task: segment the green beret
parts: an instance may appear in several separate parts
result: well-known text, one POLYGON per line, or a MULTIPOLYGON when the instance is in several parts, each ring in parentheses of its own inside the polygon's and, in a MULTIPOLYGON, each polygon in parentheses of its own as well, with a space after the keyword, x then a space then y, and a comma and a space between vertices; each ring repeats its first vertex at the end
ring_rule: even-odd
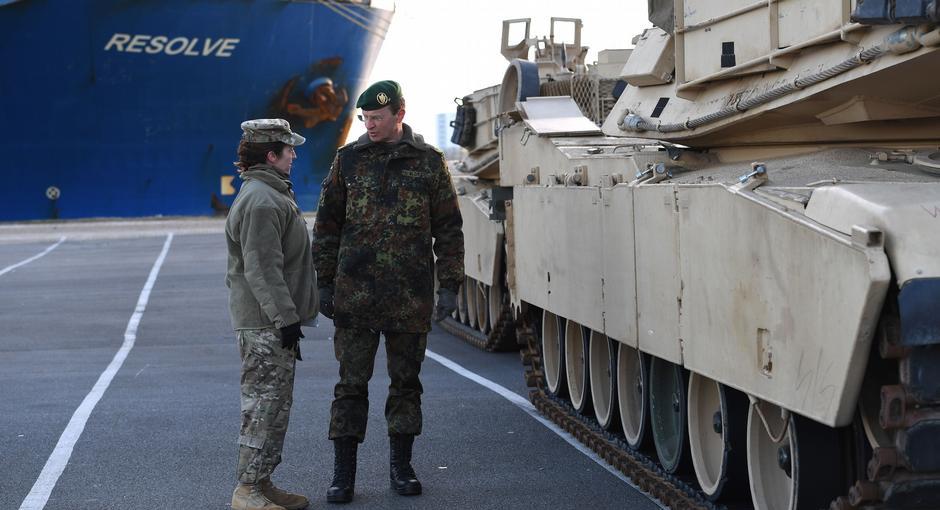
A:
POLYGON ((402 93, 400 85, 396 82, 391 80, 383 80, 370 85, 359 97, 355 107, 368 111, 379 109, 389 105, 399 105, 402 97, 402 93))

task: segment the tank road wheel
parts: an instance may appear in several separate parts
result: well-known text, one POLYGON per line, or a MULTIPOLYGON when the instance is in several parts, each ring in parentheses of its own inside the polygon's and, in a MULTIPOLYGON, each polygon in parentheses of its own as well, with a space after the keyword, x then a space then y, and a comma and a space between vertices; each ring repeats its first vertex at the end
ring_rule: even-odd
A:
POLYGON ((748 500, 747 487, 746 429, 749 401, 744 394, 701 375, 693 373, 690 377, 688 395, 688 412, 689 444, 695 473, 701 488, 710 500, 748 500))
POLYGON ((478 294, 475 290, 477 286, 477 282, 468 276, 465 281, 465 292, 467 308, 467 325, 472 328, 476 329, 478 324, 478 320, 476 299, 478 294))
POLYGON ((827 508, 830 502, 846 489, 842 479, 840 443, 837 431, 801 416, 791 414, 774 405, 763 402, 756 402, 750 406, 747 422, 747 462, 753 506, 765 510, 794 510, 806 508, 827 508))
POLYGON ((477 329, 484 334, 488 334, 490 330, 489 307, 487 299, 487 294, 486 286, 480 282, 476 282, 473 288, 475 296, 473 301, 476 307, 477 329))
POLYGON ((609 430, 616 426, 618 422, 617 387, 617 342, 610 339, 605 335, 595 331, 590 331, 589 343, 590 391, 597 421, 602 428, 609 430))
POLYGON ((457 304, 458 304, 456 312, 458 321, 463 324, 467 325, 469 321, 468 314, 467 287, 466 283, 460 284, 460 287, 457 296, 457 304))
POLYGON ((575 321, 567 320, 565 330, 565 367, 570 399, 573 406, 579 413, 585 414, 589 412, 591 407, 590 384, 590 371, 587 363, 588 355, 588 343, 584 333, 584 328, 575 321))
POLYGON ((690 464, 687 427, 687 398, 688 379, 687 372, 679 365, 654 357, 651 363, 650 374, 650 411, 654 445, 662 467, 669 473, 686 473, 690 464))
POLYGON ((560 318, 545 309, 542 316, 542 329, 541 340, 542 360, 545 381, 548 391, 553 395, 560 396, 565 394, 566 384, 564 369, 565 362, 563 344, 564 337, 560 318))
POLYGON ((648 373, 649 365, 649 357, 636 349, 625 344, 619 344, 617 356, 617 400, 623 430, 628 446, 636 450, 645 449, 651 438, 648 403, 649 379, 648 373))
POLYGON ((487 301, 488 309, 489 329, 490 331, 495 328, 502 315, 503 307, 503 290, 501 286, 498 282, 494 282, 494 284, 487 287, 487 301))

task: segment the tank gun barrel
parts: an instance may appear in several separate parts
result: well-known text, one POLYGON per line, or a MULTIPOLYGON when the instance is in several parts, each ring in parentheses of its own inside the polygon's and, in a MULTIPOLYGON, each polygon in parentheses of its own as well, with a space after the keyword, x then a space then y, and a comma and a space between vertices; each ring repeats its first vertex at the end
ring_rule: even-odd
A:
POLYGON ((905 27, 888 35, 882 43, 866 49, 836 65, 808 76, 796 78, 791 82, 751 98, 744 100, 713 113, 689 119, 681 123, 656 124, 635 113, 625 110, 618 121, 618 126, 621 130, 638 132, 651 131, 662 133, 669 133, 690 130, 716 122, 771 102, 794 92, 827 80, 861 66, 865 65, 887 54, 894 54, 898 55, 911 52, 928 45, 933 46, 940 44, 940 40, 937 36, 940 31, 932 27, 928 30, 916 27, 905 27))

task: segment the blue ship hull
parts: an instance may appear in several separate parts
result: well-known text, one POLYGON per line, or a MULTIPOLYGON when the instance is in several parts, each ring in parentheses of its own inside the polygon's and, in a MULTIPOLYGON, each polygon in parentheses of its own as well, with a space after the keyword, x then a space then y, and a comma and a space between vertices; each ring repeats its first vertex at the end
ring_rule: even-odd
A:
POLYGON ((309 141, 299 149, 291 177, 302 209, 315 210, 320 187, 337 146, 345 139, 354 111, 355 98, 365 86, 392 14, 357 2, 261 0, 94 0, 0 0, 0 59, 5 67, 0 77, 0 150, 5 156, 4 184, 0 189, 0 221, 55 218, 203 215, 225 212, 240 185, 233 165, 243 119, 271 117, 285 118, 309 141))

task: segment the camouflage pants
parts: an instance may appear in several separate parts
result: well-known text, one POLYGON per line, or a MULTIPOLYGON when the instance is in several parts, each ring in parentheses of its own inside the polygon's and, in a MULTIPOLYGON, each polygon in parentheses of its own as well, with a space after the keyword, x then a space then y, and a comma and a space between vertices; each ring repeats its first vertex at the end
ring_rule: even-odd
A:
POLYGON ((237 471, 238 482, 254 483, 269 477, 280 461, 292 403, 295 367, 294 352, 281 348, 280 331, 271 328, 256 330, 238 330, 237 335, 242 363, 241 378, 241 423, 237 471))
MULTIPOLYGON (((368 384, 373 372, 375 357, 379 341, 379 332, 367 329, 336 328, 334 347, 336 359, 340 362, 339 381, 335 386, 330 419, 329 438, 354 437, 360 442, 364 441, 368 414, 368 384)), ((391 380, 385 407, 385 413, 389 434, 420 434, 422 429, 421 396, 423 389, 419 379, 420 368, 425 356, 427 338, 426 333, 405 333, 384 331, 388 364, 388 372, 391 380)))

